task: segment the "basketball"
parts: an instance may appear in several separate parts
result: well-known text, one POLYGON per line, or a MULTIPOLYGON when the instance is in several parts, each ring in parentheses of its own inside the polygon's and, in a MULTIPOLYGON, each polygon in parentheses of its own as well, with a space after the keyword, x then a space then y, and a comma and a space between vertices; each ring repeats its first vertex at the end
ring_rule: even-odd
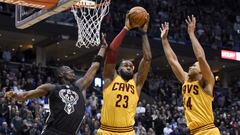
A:
POLYGON ((128 16, 130 23, 131 27, 132 26, 142 27, 147 21, 148 17, 148 13, 143 7, 137 6, 138 7, 133 7, 129 12, 128 16))

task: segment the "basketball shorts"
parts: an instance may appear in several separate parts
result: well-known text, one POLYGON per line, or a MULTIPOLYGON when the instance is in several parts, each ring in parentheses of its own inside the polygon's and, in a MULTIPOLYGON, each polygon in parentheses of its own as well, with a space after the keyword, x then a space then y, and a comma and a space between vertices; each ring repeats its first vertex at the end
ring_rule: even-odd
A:
POLYGON ((58 130, 51 128, 46 128, 48 129, 44 129, 44 131, 40 134, 43 135, 75 135, 75 133, 68 133, 62 132, 58 130))
POLYGON ((134 130, 129 132, 113 132, 100 129, 98 129, 97 134, 98 135, 135 135, 135 134, 134 130))
POLYGON ((220 132, 218 128, 213 128, 211 129, 200 131, 192 135, 220 135, 220 132))

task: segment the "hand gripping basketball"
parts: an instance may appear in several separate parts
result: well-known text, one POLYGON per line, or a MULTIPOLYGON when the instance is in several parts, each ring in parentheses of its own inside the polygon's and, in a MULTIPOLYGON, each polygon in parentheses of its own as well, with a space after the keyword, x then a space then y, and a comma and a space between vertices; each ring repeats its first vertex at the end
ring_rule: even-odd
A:
POLYGON ((143 7, 137 6, 138 7, 133 7, 129 12, 127 17, 129 18, 129 23, 132 28, 136 28, 137 27, 139 28, 144 26, 147 22, 149 17, 148 18, 149 14, 148 13, 143 7))

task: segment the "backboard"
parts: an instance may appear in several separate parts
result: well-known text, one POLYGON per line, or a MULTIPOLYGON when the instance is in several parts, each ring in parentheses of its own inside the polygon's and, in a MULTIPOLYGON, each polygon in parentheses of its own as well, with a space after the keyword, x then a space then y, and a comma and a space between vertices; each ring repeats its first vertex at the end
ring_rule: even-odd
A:
MULTIPOLYGON (((16 2, 12 4, 16 4, 15 15, 15 24, 18 29, 24 29, 29 27, 51 16, 59 13, 68 9, 73 5, 78 2, 80 1, 78 0, 38 0, 42 2, 43 3, 30 3, 33 1, 28 0, 24 0, 26 1, 22 3, 18 3, 16 2)), ((1 3, 1 0, 0 1, 1 3)))

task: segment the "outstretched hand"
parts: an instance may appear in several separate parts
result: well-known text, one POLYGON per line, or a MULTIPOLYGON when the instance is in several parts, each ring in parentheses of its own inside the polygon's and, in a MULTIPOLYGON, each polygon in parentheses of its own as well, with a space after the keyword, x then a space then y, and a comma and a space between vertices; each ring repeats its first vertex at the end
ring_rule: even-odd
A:
POLYGON ((196 23, 196 19, 193 14, 190 19, 189 15, 187 19, 185 19, 185 20, 188 26, 188 33, 191 34, 189 33, 194 33, 195 31, 196 23))
POLYGON ((15 98, 18 99, 17 97, 18 97, 17 93, 12 91, 9 91, 5 93, 4 97, 9 100, 11 100, 15 98))
POLYGON ((166 21, 163 25, 162 23, 160 28, 161 34, 161 38, 163 39, 167 39, 169 28, 169 23, 167 22, 166 21))

